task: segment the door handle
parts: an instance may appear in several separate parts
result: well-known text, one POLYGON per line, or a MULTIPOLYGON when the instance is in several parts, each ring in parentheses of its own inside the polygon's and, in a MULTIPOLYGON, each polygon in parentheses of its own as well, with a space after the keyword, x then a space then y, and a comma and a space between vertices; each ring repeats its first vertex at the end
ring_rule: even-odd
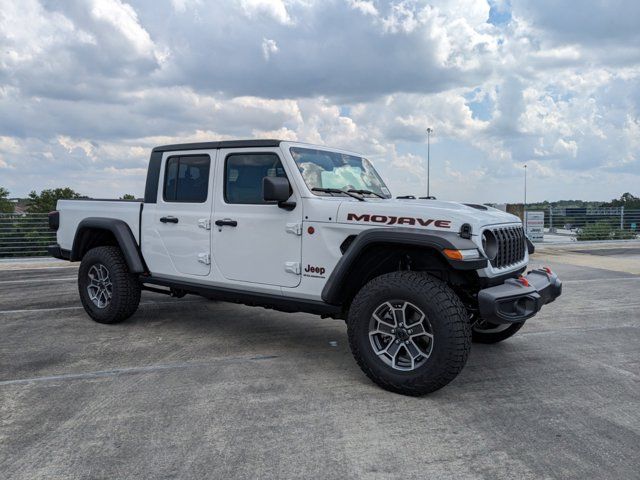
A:
POLYGON ((171 216, 166 216, 168 217, 161 217, 160 220, 163 223, 178 223, 179 221, 179 219, 175 217, 171 216))
POLYGON ((229 219, 223 219, 221 220, 216 220, 215 223, 216 226, 229 226, 236 227, 238 223, 237 221, 229 219))

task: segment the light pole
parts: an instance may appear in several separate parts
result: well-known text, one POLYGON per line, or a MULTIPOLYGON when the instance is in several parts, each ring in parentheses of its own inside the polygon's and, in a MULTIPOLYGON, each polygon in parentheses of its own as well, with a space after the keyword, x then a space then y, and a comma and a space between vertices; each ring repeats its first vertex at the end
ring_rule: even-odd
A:
POLYGON ((430 198, 430 136, 433 131, 432 127, 428 127, 426 131, 427 132, 428 142, 428 156, 427 175, 427 198, 430 198))
POLYGON ((525 163, 524 168, 524 201, 523 212, 525 228, 525 234, 527 231, 527 217, 526 213, 527 207, 527 166, 525 163))

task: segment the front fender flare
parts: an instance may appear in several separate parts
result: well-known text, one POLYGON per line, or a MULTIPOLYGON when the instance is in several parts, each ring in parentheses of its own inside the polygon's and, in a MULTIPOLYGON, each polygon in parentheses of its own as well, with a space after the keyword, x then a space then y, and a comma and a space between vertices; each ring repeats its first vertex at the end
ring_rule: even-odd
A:
POLYGON ((426 231, 410 228, 394 227, 392 228, 377 228, 366 230, 358 234, 336 265, 325 285, 322 292, 322 298, 326 303, 337 305, 341 303, 343 286, 353 265, 359 260, 363 252, 369 247, 375 244, 398 246, 424 247, 439 252, 452 268, 458 270, 475 270, 487 267, 487 258, 468 260, 453 260, 442 254, 442 250, 447 249, 465 250, 470 249, 477 249, 477 245, 471 240, 462 238, 455 232, 444 232, 426 231))

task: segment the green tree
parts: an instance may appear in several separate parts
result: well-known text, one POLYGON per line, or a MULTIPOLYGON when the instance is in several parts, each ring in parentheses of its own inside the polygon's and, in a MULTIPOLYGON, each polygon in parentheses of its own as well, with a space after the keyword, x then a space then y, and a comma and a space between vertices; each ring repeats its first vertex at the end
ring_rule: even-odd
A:
POLYGON ((63 199, 72 199, 85 198, 67 186, 63 188, 49 189, 42 190, 39 194, 34 191, 30 191, 27 209, 29 213, 46 213, 55 210, 57 201, 63 199))
POLYGON ((625 210, 631 210, 640 209, 640 198, 635 196, 628 192, 621 195, 620 199, 615 199, 610 202, 610 205, 614 207, 625 207, 625 210))
POLYGON ((6 188, 0 186, 0 213, 14 213, 14 205, 8 200, 9 192, 6 188))
POLYGON ((601 221, 587 224, 578 232, 576 237, 578 241, 603 240, 613 240, 632 239, 636 237, 635 232, 620 229, 616 226, 606 221, 601 221))
POLYGON ((122 200, 134 200, 137 198, 134 195, 130 194, 125 194, 121 197, 119 198, 122 200))
POLYGON ((611 239, 614 228, 607 222, 599 222, 587 224, 577 232, 577 241, 607 240, 611 239))

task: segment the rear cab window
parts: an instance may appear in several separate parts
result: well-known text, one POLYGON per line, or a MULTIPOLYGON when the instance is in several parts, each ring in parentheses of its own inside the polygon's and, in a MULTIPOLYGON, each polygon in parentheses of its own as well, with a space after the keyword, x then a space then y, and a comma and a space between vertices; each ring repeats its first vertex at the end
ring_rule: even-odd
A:
POLYGON ((198 203, 203 203, 207 201, 209 188, 210 155, 189 155, 171 156, 166 161, 164 182, 163 189, 163 198, 165 202, 198 203))

